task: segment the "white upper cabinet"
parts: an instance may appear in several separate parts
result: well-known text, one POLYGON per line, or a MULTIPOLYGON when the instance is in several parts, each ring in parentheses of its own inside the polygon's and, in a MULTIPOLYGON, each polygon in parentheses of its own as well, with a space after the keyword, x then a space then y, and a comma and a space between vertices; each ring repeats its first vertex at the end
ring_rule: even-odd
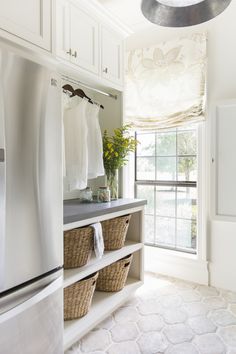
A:
POLYGON ((51 50, 51 0, 0 0, 0 29, 3 30, 0 34, 4 37, 4 31, 6 31, 6 38, 7 34, 11 34, 17 36, 17 37, 47 50, 51 50))
POLYGON ((102 9, 93 5, 95 2, 90 2, 82 0, 56 0, 57 11, 56 18, 56 55, 71 64, 81 69, 80 73, 85 76, 86 73, 93 74, 95 80, 105 85, 111 86, 118 89, 122 88, 123 82, 124 38, 124 29, 120 28, 108 15, 103 13, 102 9))
POLYGON ((31 49, 37 51, 41 48, 50 52, 58 58, 62 58, 64 61, 63 65, 69 65, 75 69, 80 69, 80 74, 86 79, 87 76, 98 83, 118 89, 122 89, 123 81, 124 39, 128 33, 128 29, 121 24, 118 20, 113 17, 95 0, 90 1, 84 0, 0 0, 0 36, 21 45, 31 49))
POLYGON ((85 12, 78 6, 65 0, 59 0, 57 3, 57 31, 56 29, 57 37, 57 55, 62 58, 68 60, 72 63, 92 73, 99 74, 99 25, 96 20, 85 12))
POLYGON ((122 85, 123 83, 123 38, 122 38, 108 28, 102 27, 101 40, 101 46, 102 50, 101 57, 101 63, 102 77, 114 83, 122 85))
POLYGON ((94 73, 99 74, 99 46, 98 40, 99 26, 97 21, 90 15, 83 11, 79 8, 77 6, 71 5, 70 10, 70 28, 71 50, 71 54, 72 62, 78 65, 82 68, 94 73))
POLYGON ((70 7, 68 1, 64 0, 57 0, 56 13, 56 18, 57 22, 56 31, 57 55, 62 58, 65 59, 70 60, 71 53, 70 46, 70 7))

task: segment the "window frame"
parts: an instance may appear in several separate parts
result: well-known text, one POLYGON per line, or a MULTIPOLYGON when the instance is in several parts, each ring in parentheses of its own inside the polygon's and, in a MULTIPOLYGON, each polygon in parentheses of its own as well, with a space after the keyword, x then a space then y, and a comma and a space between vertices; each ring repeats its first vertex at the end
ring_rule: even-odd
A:
MULTIPOLYGON (((196 127, 197 141, 197 148, 196 155, 192 154, 187 155, 178 155, 177 146, 177 137, 176 140, 176 155, 166 155, 166 157, 176 157, 176 171, 178 176, 178 166, 177 162, 179 157, 196 157, 197 169, 197 176, 196 181, 178 181, 176 175, 176 180, 137 180, 137 157, 143 157, 137 155, 137 149, 135 150, 134 157, 134 196, 137 197, 137 190, 139 185, 146 186, 154 186, 154 194, 156 197, 156 187, 162 186, 173 187, 175 188, 175 208, 176 210, 177 196, 177 188, 185 187, 196 188, 197 196, 197 204, 196 227, 196 249, 182 247, 175 245, 172 246, 159 243, 153 243, 145 242, 145 245, 159 248, 174 252, 181 252, 195 256, 199 254, 199 236, 200 224, 202 220, 199 211, 200 203, 200 191, 199 187, 200 173, 199 169, 200 167, 200 151, 203 151, 200 147, 202 144, 202 129, 200 124, 196 127)), ((175 237, 177 234, 177 219, 185 219, 183 218, 177 218, 176 215, 172 218, 175 219, 175 237)), ((152 133, 155 133, 155 149, 156 151, 156 142, 157 132, 153 131, 152 133)), ((154 221, 154 232, 156 232, 156 221, 154 221)), ((156 207, 155 198, 154 199, 154 209, 156 212, 156 207)), ((135 132, 135 137, 136 139, 139 133, 135 132)), ((153 157, 157 158, 158 157, 155 150, 155 155, 153 157)), ((170 131, 166 129, 166 133, 169 133, 170 131)), ((178 133, 176 128, 176 138, 178 133)), ((156 170, 156 161, 155 163, 155 172, 156 170)), ((190 131, 194 129, 189 128, 190 131)), ((192 218, 187 220, 193 220, 192 218)))

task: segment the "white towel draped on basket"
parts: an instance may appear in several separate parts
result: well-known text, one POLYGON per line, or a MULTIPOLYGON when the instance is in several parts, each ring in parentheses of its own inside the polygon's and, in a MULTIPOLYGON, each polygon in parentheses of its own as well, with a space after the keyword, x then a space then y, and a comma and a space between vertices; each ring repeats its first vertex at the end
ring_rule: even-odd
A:
POLYGON ((102 228, 101 223, 97 223, 89 225, 94 229, 94 249, 96 257, 96 258, 101 259, 104 253, 104 244, 102 228))

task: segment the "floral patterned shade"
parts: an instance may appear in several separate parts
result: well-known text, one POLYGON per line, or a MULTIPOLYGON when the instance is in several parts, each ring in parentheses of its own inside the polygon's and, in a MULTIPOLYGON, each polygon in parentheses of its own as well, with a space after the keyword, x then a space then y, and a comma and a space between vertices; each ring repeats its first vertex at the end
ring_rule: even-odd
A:
POLYGON ((126 89, 126 122, 133 124, 134 128, 138 130, 143 129, 147 130, 160 129, 166 129, 204 120, 206 84, 206 33, 198 33, 187 37, 183 37, 173 41, 164 42, 156 46, 134 50, 129 52, 127 58, 126 89))

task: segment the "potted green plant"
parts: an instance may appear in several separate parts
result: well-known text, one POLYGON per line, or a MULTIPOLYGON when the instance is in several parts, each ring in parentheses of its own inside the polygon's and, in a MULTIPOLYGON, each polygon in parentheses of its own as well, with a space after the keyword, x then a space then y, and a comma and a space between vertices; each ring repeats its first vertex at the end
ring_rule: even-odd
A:
POLYGON ((111 136, 109 136, 107 130, 104 131, 103 138, 103 155, 104 167, 106 175, 107 186, 110 188, 111 194, 111 199, 118 199, 118 172, 120 168, 124 166, 128 162, 127 157, 130 152, 134 152, 138 142, 130 133, 131 125, 125 125, 121 127, 114 130, 114 134, 111 136))

